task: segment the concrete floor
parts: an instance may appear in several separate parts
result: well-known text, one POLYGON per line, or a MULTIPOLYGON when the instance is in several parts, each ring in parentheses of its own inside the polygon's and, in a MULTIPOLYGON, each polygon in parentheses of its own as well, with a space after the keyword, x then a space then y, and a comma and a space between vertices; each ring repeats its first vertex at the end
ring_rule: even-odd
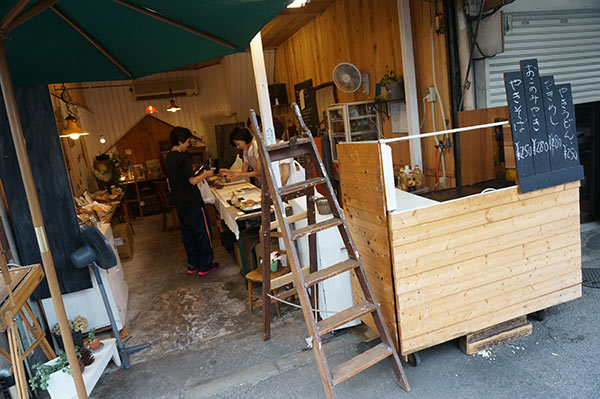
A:
MULTIPOLYGON (((244 281, 230 254, 220 245, 215 246, 217 260, 223 265, 219 271, 204 277, 185 275, 185 257, 178 231, 163 233, 161 216, 151 216, 135 222, 135 257, 123 265, 130 292, 127 325, 131 337, 127 342, 128 346, 149 342, 153 348, 131 356, 132 367, 126 371, 110 365, 91 395, 93 399, 234 398, 324 398, 323 390, 312 352, 305 347, 306 329, 300 312, 284 306, 282 318, 274 318, 271 341, 262 341, 260 311, 250 315, 244 281)), ((404 366, 413 391, 406 393, 399 387, 387 362, 381 362, 340 385, 336 390, 339 398, 463 398, 467 397, 512 398, 600 398, 600 358, 596 350, 600 345, 600 294, 598 289, 583 287, 583 298, 549 309, 543 322, 534 321, 534 334, 516 342, 469 357, 459 350, 455 341, 421 351, 422 364, 418 367, 404 366)), ((375 344, 363 344, 353 333, 341 333, 336 337, 328 336, 324 346, 331 364, 337 364, 375 344)), ((600 223, 582 225, 582 267, 600 267, 600 223)))

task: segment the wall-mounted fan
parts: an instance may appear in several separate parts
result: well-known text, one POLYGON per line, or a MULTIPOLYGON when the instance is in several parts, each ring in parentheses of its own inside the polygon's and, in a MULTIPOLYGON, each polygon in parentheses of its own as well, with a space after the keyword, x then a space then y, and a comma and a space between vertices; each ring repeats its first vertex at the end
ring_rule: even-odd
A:
POLYGON ((112 247, 103 234, 95 227, 87 227, 82 230, 82 238, 85 245, 72 253, 70 259, 74 266, 80 269, 90 265, 92 269, 98 285, 110 321, 114 336, 116 340, 118 350, 124 369, 130 368, 129 355, 151 346, 149 344, 145 344, 129 348, 125 347, 121 341, 120 336, 102 278, 98 268, 107 270, 117 265, 117 261, 112 247))
POLYGON ((353 63, 343 62, 335 66, 333 70, 333 81, 338 89, 346 93, 352 93, 358 90, 362 86, 364 94, 368 96, 370 92, 369 75, 361 73, 361 72, 353 63))

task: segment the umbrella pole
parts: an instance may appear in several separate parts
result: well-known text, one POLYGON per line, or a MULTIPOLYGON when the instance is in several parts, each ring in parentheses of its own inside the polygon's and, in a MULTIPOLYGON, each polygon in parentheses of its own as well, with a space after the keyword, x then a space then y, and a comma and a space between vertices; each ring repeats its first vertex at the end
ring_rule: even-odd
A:
POLYGON ((75 386, 79 399, 86 399, 87 395, 73 341, 60 290, 52 256, 47 240, 44 223, 26 146, 17 107, 16 100, 8 66, 4 44, 0 38, 0 81, 11 132, 21 174, 41 256, 44 269, 62 337, 75 386))

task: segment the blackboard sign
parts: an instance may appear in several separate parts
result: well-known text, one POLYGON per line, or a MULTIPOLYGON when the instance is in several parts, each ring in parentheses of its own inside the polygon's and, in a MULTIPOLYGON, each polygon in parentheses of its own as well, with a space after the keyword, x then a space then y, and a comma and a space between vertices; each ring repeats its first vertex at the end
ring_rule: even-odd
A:
POLYGON ((520 61, 520 72, 505 72, 504 78, 512 132, 520 191, 523 193, 564 183, 583 179, 583 168, 579 162, 578 147, 575 130, 574 109, 570 84, 555 85, 553 76, 540 76, 536 59, 520 61))
POLYGON ((294 85, 295 97, 296 103, 300 109, 302 117, 306 125, 311 131, 315 135, 318 129, 318 119, 317 108, 312 81, 312 78, 305 81, 294 85))

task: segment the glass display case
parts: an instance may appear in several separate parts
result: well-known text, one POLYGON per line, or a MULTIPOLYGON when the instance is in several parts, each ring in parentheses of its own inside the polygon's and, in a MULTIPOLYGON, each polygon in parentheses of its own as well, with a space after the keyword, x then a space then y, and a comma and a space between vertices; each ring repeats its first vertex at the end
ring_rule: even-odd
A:
POLYGON ((367 101, 360 102, 336 104, 328 106, 328 124, 329 128, 328 132, 331 146, 332 160, 337 163, 337 158, 336 145, 341 142, 350 142, 374 140, 382 138, 380 117, 375 107, 375 103, 367 101))

